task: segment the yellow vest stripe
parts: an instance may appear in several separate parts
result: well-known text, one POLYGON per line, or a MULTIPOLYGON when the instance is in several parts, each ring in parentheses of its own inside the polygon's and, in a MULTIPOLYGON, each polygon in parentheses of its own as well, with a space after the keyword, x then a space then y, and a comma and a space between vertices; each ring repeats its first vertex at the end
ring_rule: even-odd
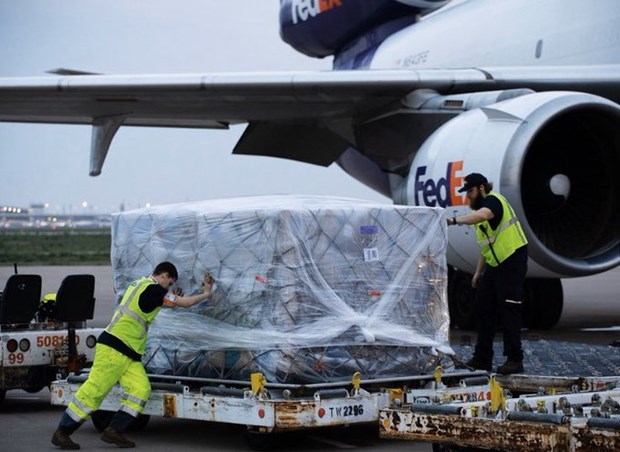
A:
MULTIPOLYGON (((127 304, 133 299, 136 292, 143 287, 144 283, 142 284, 137 284, 128 297, 124 296, 118 308, 122 308, 127 304)), ((116 309, 112 320, 106 329, 109 331, 113 329, 116 324, 120 320, 122 316, 123 310, 116 309)))
POLYGON ((517 223, 518 219, 514 216, 510 218, 510 220, 503 224, 499 226, 495 232, 495 235, 492 237, 486 238, 483 240, 478 241, 478 245, 481 246, 487 245, 495 243, 500 232, 501 232, 506 229, 513 224, 517 223))
POLYGON ((505 198, 501 195, 491 192, 487 196, 495 196, 500 202, 503 208, 503 214, 499 224, 496 230, 492 230, 488 221, 484 221, 478 224, 475 229, 477 242, 480 248, 482 255, 488 264, 494 267, 500 264, 515 252, 519 248, 528 243, 523 231, 521 225, 512 208, 505 198))
POLYGON ((124 342, 126 345, 139 354, 144 354, 146 347, 146 340, 148 328, 161 308, 161 306, 148 313, 141 311, 139 303, 140 297, 147 287, 158 283, 149 277, 145 277, 133 282, 120 303, 115 312, 113 320, 106 329, 106 331, 124 342))

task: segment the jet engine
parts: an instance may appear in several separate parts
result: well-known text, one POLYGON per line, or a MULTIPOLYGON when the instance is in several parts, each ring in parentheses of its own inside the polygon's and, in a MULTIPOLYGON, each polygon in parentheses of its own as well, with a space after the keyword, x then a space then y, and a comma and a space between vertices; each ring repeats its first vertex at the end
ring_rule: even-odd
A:
MULTIPOLYGON (((620 179, 617 175, 620 163, 620 106, 601 97, 577 92, 545 92, 525 95, 464 113, 447 122, 428 138, 414 158, 407 181, 405 198, 408 204, 446 207, 448 215, 465 213, 469 211, 465 196, 457 192, 465 175, 473 171, 485 174, 494 185, 494 190, 506 196, 516 211, 529 240, 528 278, 556 278, 551 280, 537 279, 530 283, 529 298, 536 298, 538 326, 552 326, 559 319, 562 303, 560 277, 589 275, 610 269, 620 264, 620 179), (549 306, 546 318, 541 315, 541 306, 549 306)), ((473 273, 479 255, 472 227, 460 226, 449 228, 450 240, 448 259, 458 280, 459 273, 473 273)), ((471 311, 460 316, 466 318, 463 326, 470 326, 471 311)))

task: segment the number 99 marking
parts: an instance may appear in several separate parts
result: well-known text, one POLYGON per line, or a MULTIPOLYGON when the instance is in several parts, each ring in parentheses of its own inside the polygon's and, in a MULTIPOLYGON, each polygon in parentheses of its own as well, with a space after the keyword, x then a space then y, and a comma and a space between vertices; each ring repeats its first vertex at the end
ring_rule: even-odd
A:
POLYGON ((8 360, 10 364, 20 364, 24 362, 24 354, 20 352, 18 353, 10 353, 8 356, 8 360))

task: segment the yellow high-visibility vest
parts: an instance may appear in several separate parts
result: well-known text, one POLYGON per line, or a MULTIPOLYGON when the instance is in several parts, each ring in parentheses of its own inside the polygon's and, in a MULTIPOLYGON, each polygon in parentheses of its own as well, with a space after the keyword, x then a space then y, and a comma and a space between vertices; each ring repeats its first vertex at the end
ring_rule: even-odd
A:
POLYGON ((514 212, 511 206, 503 196, 491 191, 487 196, 494 196, 501 202, 503 209, 503 215, 497 228, 492 230, 488 221, 484 221, 476 225, 476 238, 482 254, 488 265, 495 267, 504 261, 510 256, 519 248, 528 243, 521 225, 514 212))
POLYGON ((143 277, 131 283, 115 311, 110 324, 106 327, 106 331, 121 340, 134 351, 140 354, 144 354, 146 349, 147 333, 149 326, 156 316, 161 308, 161 306, 148 313, 143 312, 139 306, 139 300, 140 296, 149 285, 158 284, 151 277, 143 277))

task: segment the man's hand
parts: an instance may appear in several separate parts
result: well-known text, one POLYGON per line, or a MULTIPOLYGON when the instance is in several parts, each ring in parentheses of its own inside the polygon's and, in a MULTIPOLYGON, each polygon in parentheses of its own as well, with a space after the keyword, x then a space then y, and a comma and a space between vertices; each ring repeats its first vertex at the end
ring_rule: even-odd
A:
POLYGON ((181 288, 177 288, 172 291, 172 292, 174 295, 181 296, 182 298, 183 294, 183 290, 181 288))
POLYGON ((482 273, 477 272, 473 275, 472 279, 471 284, 473 288, 477 288, 481 277, 482 277, 482 273))
POLYGON ((202 282, 201 284, 202 290, 203 288, 203 293, 210 295, 215 280, 211 273, 210 272, 206 272, 202 282))

